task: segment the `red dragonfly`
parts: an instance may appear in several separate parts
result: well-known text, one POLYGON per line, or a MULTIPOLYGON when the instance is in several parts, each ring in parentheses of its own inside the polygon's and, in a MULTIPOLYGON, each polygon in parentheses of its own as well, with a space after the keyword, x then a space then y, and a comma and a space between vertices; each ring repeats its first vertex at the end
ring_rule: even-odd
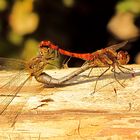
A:
MULTIPOLYGON (((117 82, 122 86, 124 85, 118 80, 116 76, 117 72, 116 71, 116 66, 121 72, 126 73, 121 69, 125 69, 129 71, 128 73, 130 74, 130 70, 132 73, 132 69, 131 69, 121 66, 128 63, 130 58, 127 52, 122 51, 116 52, 116 51, 124 46, 129 42, 127 41, 121 42, 121 43, 110 46, 92 53, 88 53, 82 54, 70 52, 62 49, 52 43, 53 42, 47 41, 41 41, 40 45, 38 46, 41 48, 47 49, 50 48, 53 50, 54 50, 61 54, 86 60, 86 66, 83 67, 76 71, 78 72, 74 73, 77 75, 82 72, 90 68, 91 68, 91 71, 93 67, 102 66, 108 66, 108 68, 102 73, 98 77, 95 84, 94 90, 93 94, 94 93, 97 85, 97 82, 101 76, 102 76, 112 67, 111 71, 114 73, 114 77, 117 82), (84 70, 81 70, 82 69, 84 70)), ((69 77, 68 75, 67 77, 69 77)), ((90 73, 89 74, 90 76, 90 73)), ((61 84, 61 81, 60 82, 61 84)))
MULTIPOLYGON (((48 41, 41 41, 40 45, 38 46, 41 48, 52 48, 50 49, 55 50, 61 54, 64 55, 68 56, 82 59, 88 61, 94 61, 95 59, 99 59, 100 58, 101 60, 103 63, 104 59, 99 57, 102 57, 101 55, 106 53, 110 53, 112 56, 113 58, 113 56, 117 57, 118 63, 124 65, 122 64, 127 64, 129 60, 129 56, 127 52, 119 51, 116 55, 116 50, 117 50, 125 46, 128 42, 129 41, 125 41, 118 44, 112 45, 103 49, 99 50, 95 51, 97 52, 89 53, 82 53, 84 54, 70 52, 60 48, 56 45, 55 46, 52 42, 48 41)), ((106 54, 108 55, 110 54, 106 54)))

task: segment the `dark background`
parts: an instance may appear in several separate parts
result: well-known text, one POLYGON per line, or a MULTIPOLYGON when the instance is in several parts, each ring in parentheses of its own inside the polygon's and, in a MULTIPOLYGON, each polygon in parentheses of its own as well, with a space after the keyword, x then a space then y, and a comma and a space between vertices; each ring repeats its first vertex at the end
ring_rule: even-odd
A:
MULTIPOLYGON (((0 12, 0 56, 5 57, 20 57, 21 52, 24 51, 26 41, 31 38, 37 41, 38 43, 43 40, 50 40, 61 48, 74 52, 81 53, 93 52, 97 50, 105 47, 111 44, 116 44, 124 40, 118 37, 117 37, 107 30, 107 25, 112 17, 116 12, 116 6, 120 1, 112 0, 105 1, 95 0, 75 0, 72 6, 65 6, 62 0, 35 0, 33 3, 33 10, 39 17, 39 22, 37 28, 33 32, 21 35, 22 36, 22 40, 19 44, 15 44, 7 38, 8 34, 11 29, 9 22, 9 16, 16 1, 9 1, 7 0, 8 6, 7 8, 0 12)), ((135 63, 134 58, 137 53, 140 49, 139 50, 140 41, 138 37, 134 39, 129 38, 129 47, 124 48, 131 54, 131 59, 130 63, 135 63)), ((69 61, 69 66, 80 66, 83 62, 82 60, 71 58, 70 63, 69 61)), ((139 27, 140 23, 139 16, 137 16, 134 23, 139 27)), ((63 62, 63 60, 60 61, 63 62)))

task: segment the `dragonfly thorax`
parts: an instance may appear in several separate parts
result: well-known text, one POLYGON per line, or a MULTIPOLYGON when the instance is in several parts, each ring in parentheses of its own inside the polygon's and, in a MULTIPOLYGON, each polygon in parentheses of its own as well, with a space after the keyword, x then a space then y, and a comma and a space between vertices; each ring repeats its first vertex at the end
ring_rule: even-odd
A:
POLYGON ((28 67, 29 72, 31 76, 35 76, 40 75, 43 71, 46 64, 42 59, 42 57, 38 56, 40 57, 36 57, 30 60, 27 65, 28 67))

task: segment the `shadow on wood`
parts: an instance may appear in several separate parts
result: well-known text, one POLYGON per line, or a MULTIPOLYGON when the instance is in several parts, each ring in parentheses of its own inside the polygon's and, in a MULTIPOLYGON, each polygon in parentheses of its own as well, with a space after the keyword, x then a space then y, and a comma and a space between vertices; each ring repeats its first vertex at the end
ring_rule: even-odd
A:
MULTIPOLYGON (((103 77, 98 81, 97 90, 93 95, 89 94, 93 91, 96 80, 96 77, 92 77, 92 79, 86 78, 82 75, 87 75, 89 71, 84 72, 81 76, 70 81, 68 86, 49 88, 43 86, 38 83, 33 78, 32 82, 28 82, 18 94, 2 115, 0 117, 0 139, 8 140, 23 139, 51 140, 66 139, 74 139, 78 140, 83 139, 83 140, 98 139, 140 139, 140 87, 139 89, 140 81, 140 77, 139 73, 140 69, 140 66, 136 65, 128 65, 128 67, 132 67, 136 72, 136 76, 134 77, 130 74, 124 76, 124 79, 121 74, 118 78, 126 87, 121 87, 114 79, 113 75, 110 71, 103 77), (82 82, 79 84, 70 84, 71 82, 75 83, 76 82, 82 81, 84 80, 89 82, 82 82)), ((57 78, 61 77, 71 72, 76 69, 64 69, 62 70, 47 70, 47 73, 57 78)), ((8 93, 1 90, 1 101, 0 108, 4 105, 2 101, 8 93)), ((101 72, 99 68, 94 68, 91 75, 95 76, 99 75, 101 72)), ((4 77, 7 73, 3 71, 0 75, 0 77, 4 77)))

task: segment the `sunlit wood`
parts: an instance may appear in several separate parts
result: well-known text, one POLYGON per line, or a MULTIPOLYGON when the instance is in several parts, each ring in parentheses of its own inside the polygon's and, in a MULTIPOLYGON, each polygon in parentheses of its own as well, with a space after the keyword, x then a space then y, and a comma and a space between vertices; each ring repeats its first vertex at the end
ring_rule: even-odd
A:
MULTIPOLYGON (((17 139, 56 140, 69 140, 73 139, 80 140, 86 139, 84 140, 96 139, 100 139, 102 138, 106 140, 109 139, 140 139, 140 71, 140 65, 128 65, 127 68, 133 68, 136 72, 134 77, 130 74, 125 74, 118 76, 118 80, 124 84, 125 88, 121 87, 115 80, 112 72, 107 73, 98 81, 97 88, 96 92, 92 95, 89 94, 94 90, 94 85, 97 77, 87 78, 86 76, 90 70, 87 71, 78 76, 73 79, 68 83, 72 85, 61 87, 57 87, 53 88, 49 87, 44 88, 42 84, 38 83, 35 79, 33 79, 27 83, 17 95, 4 113, 4 114, 0 116, 0 139, 9 140, 17 139), (80 81, 85 81, 78 84, 73 84, 80 81)), ((48 70, 47 69, 47 73, 52 76, 58 78, 62 77, 75 70, 76 69, 48 70)), ((0 73, 1 81, 5 79, 8 75, 13 73, 4 71, 0 73)), ((100 74, 101 72, 99 68, 94 68, 91 75, 96 76, 100 74)), ((6 94, 5 90, 1 90, 1 94, 6 94)), ((1 101, 5 97, 0 96, 1 101)), ((0 105, 3 106, 2 101, 0 105)))

